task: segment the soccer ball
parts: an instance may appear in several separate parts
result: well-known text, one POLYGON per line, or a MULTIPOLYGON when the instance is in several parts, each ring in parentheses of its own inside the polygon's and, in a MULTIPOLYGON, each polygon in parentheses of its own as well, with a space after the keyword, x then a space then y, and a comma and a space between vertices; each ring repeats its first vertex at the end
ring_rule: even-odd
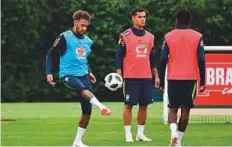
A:
POLYGON ((110 74, 106 75, 105 80, 105 88, 106 86, 109 90, 113 91, 117 91, 116 90, 122 87, 123 81, 122 77, 118 74, 116 73, 108 73, 110 74))

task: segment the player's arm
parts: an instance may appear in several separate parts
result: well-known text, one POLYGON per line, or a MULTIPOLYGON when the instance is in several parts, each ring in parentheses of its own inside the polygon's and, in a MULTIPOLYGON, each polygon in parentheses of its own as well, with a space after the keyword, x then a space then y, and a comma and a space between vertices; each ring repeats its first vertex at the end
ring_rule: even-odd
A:
POLYGON ((46 78, 48 83, 54 87, 55 87, 55 83, 56 84, 53 80, 55 79, 53 79, 52 70, 52 64, 53 66, 52 60, 53 62, 52 58, 53 52, 59 50, 60 55, 61 54, 64 54, 66 49, 66 42, 64 36, 59 36, 54 42, 52 46, 48 51, 46 57, 46 76, 47 76, 46 78))
MULTIPOLYGON (((89 62, 87 62, 88 66, 89 80, 90 78, 91 83, 94 83, 92 84, 96 83, 96 78, 92 72, 92 70, 91 70, 89 62)), ((93 51, 94 53, 97 48, 95 44, 92 44, 91 49, 92 53, 93 51)))
POLYGON ((123 72, 122 74, 123 63, 123 59, 126 53, 126 48, 125 43, 121 35, 118 42, 118 45, 116 49, 116 63, 117 73, 122 76, 123 72))
POLYGON ((167 61, 168 63, 169 48, 166 42, 164 41, 162 48, 160 62, 159 76, 160 78, 160 86, 161 90, 163 90, 165 85, 164 86, 165 82, 165 76, 167 61))
POLYGON ((158 88, 159 86, 160 81, 159 76, 156 65, 155 58, 155 50, 153 46, 151 53, 150 54, 149 60, 150 58, 150 64, 152 73, 155 78, 155 87, 158 88))
MULTIPOLYGON (((90 48, 92 53, 95 53, 97 51, 97 47, 95 43, 93 43, 90 48)), ((88 58, 87 62, 88 66, 88 72, 89 74, 93 72, 92 71, 90 65, 88 61, 89 61, 89 55, 88 58)))
POLYGON ((201 38, 198 45, 197 51, 198 63, 200 78, 200 91, 203 92, 205 88, 205 55, 204 46, 203 39, 201 38))
POLYGON ((88 74, 91 74, 92 72, 90 65, 87 59, 88 72, 88 74))

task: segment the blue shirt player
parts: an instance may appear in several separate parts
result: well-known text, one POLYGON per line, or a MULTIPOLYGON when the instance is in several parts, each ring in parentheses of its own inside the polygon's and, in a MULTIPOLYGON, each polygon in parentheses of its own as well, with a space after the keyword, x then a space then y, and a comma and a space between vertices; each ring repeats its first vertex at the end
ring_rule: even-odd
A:
POLYGON ((85 132, 91 115, 92 109, 92 104, 100 108, 102 115, 110 115, 112 111, 98 101, 98 100, 94 95, 92 89, 91 83, 95 84, 96 78, 90 71, 87 57, 91 54, 91 48, 93 41, 84 34, 86 31, 89 24, 91 18, 88 12, 81 10, 74 12, 73 17, 74 25, 72 29, 62 33, 59 36, 55 41, 52 47, 48 52, 46 58, 46 68, 47 82, 55 88, 56 83, 53 80, 53 76, 51 72, 52 70, 52 52, 58 51, 59 55, 59 77, 62 82, 69 88, 78 92, 80 96, 80 100, 81 104, 82 114, 77 132, 73 145, 74 146, 82 147, 87 145, 83 144, 81 139, 85 132))

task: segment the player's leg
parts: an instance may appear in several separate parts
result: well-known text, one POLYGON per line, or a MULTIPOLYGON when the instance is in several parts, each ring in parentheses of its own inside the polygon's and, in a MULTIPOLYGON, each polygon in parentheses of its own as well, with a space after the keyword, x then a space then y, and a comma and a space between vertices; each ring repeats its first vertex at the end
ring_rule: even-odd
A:
MULTIPOLYGON (((75 139, 73 143, 73 146, 80 146, 82 147, 87 145, 84 145, 82 141, 82 137, 83 137, 90 120, 92 110, 92 106, 90 102, 82 97, 81 98, 80 100, 81 102, 82 115, 79 122, 79 126, 77 130, 77 133, 75 139)), ((89 89, 90 91, 92 90, 90 89, 89 89)))
POLYGON ((125 134, 126 142, 132 142, 134 141, 132 136, 131 129, 132 111, 133 105, 136 105, 138 100, 138 95, 139 93, 137 89, 138 89, 138 84, 135 83, 137 82, 131 79, 125 79, 124 84, 124 91, 125 103, 123 115, 124 123, 125 134))
POLYGON ((176 146, 178 141, 177 126, 177 115, 178 109, 180 106, 180 98, 182 91, 180 83, 182 81, 174 80, 169 80, 168 83, 168 97, 169 103, 168 105, 169 109, 168 120, 170 127, 171 133, 170 146, 176 146))
POLYGON ((84 100, 84 103, 83 101, 81 102, 82 114, 80 119, 79 124, 77 131, 76 136, 73 143, 73 146, 77 147, 81 146, 82 147, 87 145, 84 145, 82 141, 82 137, 83 137, 86 131, 86 129, 89 123, 91 115, 92 109, 92 105, 88 102, 90 101, 84 100))
POLYGON ((191 108, 193 108, 193 101, 196 95, 196 81, 185 81, 183 84, 183 96, 181 102, 181 116, 178 123, 178 131, 177 131, 179 139, 178 140, 178 145, 181 145, 182 138, 184 135, 184 133, 188 125, 190 112, 191 108))
POLYGON ((181 108, 181 116, 178 123, 178 131, 185 132, 186 129, 188 125, 189 120, 190 108, 182 107, 181 108))
POLYGON ((111 115, 111 110, 104 105, 100 102, 99 101, 94 95, 92 92, 87 89, 83 89, 81 93, 81 94, 85 99, 90 101, 90 103, 100 108, 102 116, 103 115, 111 115))
POLYGON ((189 120, 190 108, 182 107, 181 108, 181 116, 178 122, 178 132, 177 130, 178 137, 178 141, 177 145, 180 146, 181 146, 182 139, 184 135, 184 133, 188 125, 189 120))
POLYGON ((152 101, 152 80, 150 79, 141 79, 138 84, 140 85, 140 91, 139 104, 139 108, 137 116, 137 123, 138 121, 137 131, 136 140, 139 141, 152 141, 151 139, 147 138, 144 134, 144 130, 147 117, 147 108, 148 104, 152 101))
POLYGON ((102 115, 110 115, 111 113, 110 109, 109 109, 100 102, 98 100, 91 91, 89 91, 83 83, 83 79, 87 81, 85 82, 89 82, 88 78, 87 76, 80 78, 79 78, 72 76, 67 76, 63 78, 62 79, 63 83, 68 87, 75 90, 79 92, 83 98, 89 101, 90 101, 90 103, 100 108, 102 115))
POLYGON ((79 78, 71 76, 67 76, 62 80, 65 85, 69 88, 74 90, 78 92, 80 96, 80 100, 81 104, 82 113, 77 130, 76 136, 73 143, 73 147, 80 147, 87 146, 82 143, 82 138, 84 135, 86 131, 86 129, 90 120, 90 118, 92 110, 92 106, 90 103, 90 99, 83 97, 82 92, 85 90, 87 90, 91 92, 92 94, 92 89, 91 85, 88 85, 87 80, 87 79, 79 77, 79 78))
POLYGON ((178 108, 174 107, 172 108, 170 108, 168 116, 168 120, 170 127, 171 133, 170 146, 176 146, 178 141, 177 126, 177 122, 176 124, 177 120, 177 116, 178 108))
POLYGON ((91 101, 91 100, 95 99, 95 103, 92 103, 99 107, 101 110, 108 109, 98 101, 95 97, 92 92, 92 88, 90 83, 87 77, 81 77, 67 76, 63 78, 62 81, 67 87, 76 91, 81 95, 81 99, 80 100, 81 102, 82 114, 81 118, 79 122, 79 126, 77 130, 76 136, 73 143, 73 146, 83 147, 87 146, 82 143, 82 138, 85 132, 90 119, 92 108, 91 101))
POLYGON ((123 114, 124 124, 125 134, 126 142, 133 142, 132 134, 131 132, 131 128, 132 112, 132 107, 134 106, 125 104, 124 106, 124 110, 123 114))

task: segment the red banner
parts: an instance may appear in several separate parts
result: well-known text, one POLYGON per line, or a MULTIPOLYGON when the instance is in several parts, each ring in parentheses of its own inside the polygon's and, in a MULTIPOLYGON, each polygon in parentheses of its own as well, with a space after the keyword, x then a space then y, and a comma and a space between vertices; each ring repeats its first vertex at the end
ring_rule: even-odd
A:
POLYGON ((206 89, 204 93, 200 93, 198 89, 197 91, 197 95, 194 102, 196 106, 203 106, 201 105, 208 106, 232 106, 232 54, 206 54, 206 78, 205 82, 206 86, 206 89))

